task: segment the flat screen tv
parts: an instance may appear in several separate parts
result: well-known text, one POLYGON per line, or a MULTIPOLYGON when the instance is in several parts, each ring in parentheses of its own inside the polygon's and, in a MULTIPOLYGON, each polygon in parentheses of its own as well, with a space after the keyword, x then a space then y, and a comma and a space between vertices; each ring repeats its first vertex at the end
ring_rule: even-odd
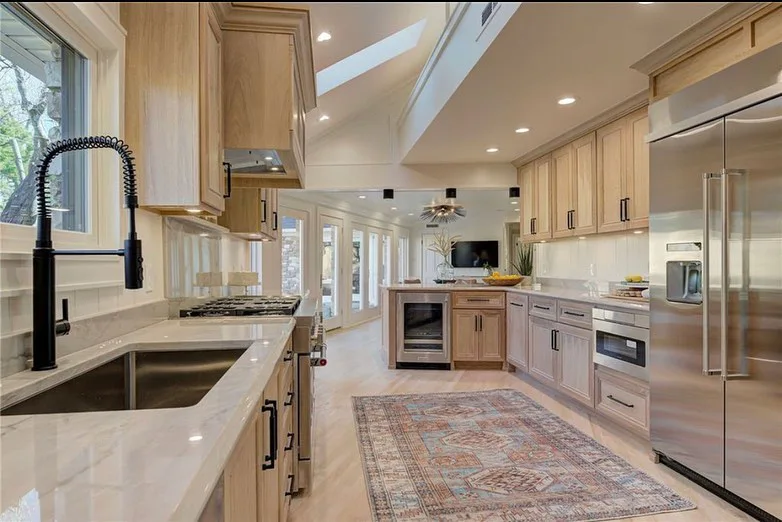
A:
POLYGON ((487 263, 492 267, 499 267, 499 241, 460 241, 455 243, 455 247, 452 253, 452 265, 456 268, 482 268, 487 263))

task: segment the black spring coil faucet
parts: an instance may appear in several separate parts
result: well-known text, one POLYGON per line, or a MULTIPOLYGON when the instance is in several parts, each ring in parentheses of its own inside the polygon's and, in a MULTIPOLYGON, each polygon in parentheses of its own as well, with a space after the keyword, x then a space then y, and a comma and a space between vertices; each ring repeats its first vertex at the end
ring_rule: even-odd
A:
POLYGON ((111 255, 124 256, 125 289, 139 289, 143 287, 143 263, 141 243, 136 234, 135 211, 138 206, 134 161, 131 151, 123 141, 115 137, 98 136, 69 139, 53 142, 45 149, 36 169, 37 236, 33 253, 33 371, 56 369, 55 337, 69 333, 67 299, 63 303, 63 320, 57 322, 55 312, 55 255, 111 255), (123 184, 126 207, 129 211, 128 235, 122 250, 55 250, 52 245, 52 231, 48 171, 54 158, 66 152, 99 148, 114 149, 120 156, 123 163, 123 184))

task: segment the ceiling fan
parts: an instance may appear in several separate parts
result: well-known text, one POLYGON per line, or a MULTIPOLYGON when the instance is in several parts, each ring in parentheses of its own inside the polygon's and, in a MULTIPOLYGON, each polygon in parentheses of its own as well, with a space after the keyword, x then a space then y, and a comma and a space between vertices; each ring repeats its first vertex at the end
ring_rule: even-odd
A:
POLYGON ((466 216, 466 210, 462 205, 455 203, 456 193, 456 188, 447 188, 446 193, 447 202, 434 202, 424 206, 420 216, 421 221, 427 221, 432 223, 445 224, 456 221, 458 219, 466 216))

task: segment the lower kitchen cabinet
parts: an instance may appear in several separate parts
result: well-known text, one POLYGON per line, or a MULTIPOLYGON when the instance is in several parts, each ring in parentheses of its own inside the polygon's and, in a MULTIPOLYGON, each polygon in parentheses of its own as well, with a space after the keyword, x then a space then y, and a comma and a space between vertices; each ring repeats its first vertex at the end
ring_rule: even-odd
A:
POLYGON ((198 522, 270 522, 287 520, 293 471, 292 453, 289 449, 295 444, 293 426, 293 375, 292 354, 289 343, 280 358, 257 406, 254 418, 250 419, 240 435, 223 471, 223 475, 212 493, 198 522))
POLYGON ((454 309, 453 314, 452 340, 453 352, 453 361, 458 362, 503 362, 505 358, 505 310, 482 310, 454 309))
POLYGON ((529 321, 529 374, 538 380, 589 406, 594 406, 592 352, 592 331, 563 324, 532 316, 529 321))
POLYGON ((639 380, 621 373, 599 366, 595 373, 595 406, 596 410, 617 423, 639 434, 648 439, 650 435, 650 415, 649 400, 650 396, 648 383, 639 380))
POLYGON ((528 323, 529 319, 528 308, 528 297, 524 295, 517 295, 509 294, 507 298, 506 321, 506 360, 517 368, 526 371, 528 366, 528 323))

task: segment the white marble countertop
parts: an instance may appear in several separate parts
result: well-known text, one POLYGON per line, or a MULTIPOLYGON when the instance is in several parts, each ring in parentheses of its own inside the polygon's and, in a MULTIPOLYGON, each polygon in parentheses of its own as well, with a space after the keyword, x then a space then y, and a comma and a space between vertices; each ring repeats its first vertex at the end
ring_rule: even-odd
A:
POLYGON ((294 319, 280 318, 260 321, 255 318, 246 322, 236 319, 202 319, 168 320, 58 359, 59 369, 49 372, 22 372, 0 380, 0 401, 5 404, 26 397, 132 350, 174 350, 248 348, 198 404, 187 408, 0 417, 0 520, 40 522, 196 521, 222 471, 244 425, 251 416, 295 324, 294 319))
POLYGON ((529 287, 507 287, 484 285, 479 284, 471 285, 445 284, 441 285, 435 284, 397 284, 382 287, 394 291, 499 291, 532 295, 539 295, 559 299, 590 303, 606 307, 648 312, 650 303, 629 301, 618 299, 608 298, 596 292, 590 292, 586 289, 571 289, 551 286, 544 287, 540 290, 533 290, 529 287))

